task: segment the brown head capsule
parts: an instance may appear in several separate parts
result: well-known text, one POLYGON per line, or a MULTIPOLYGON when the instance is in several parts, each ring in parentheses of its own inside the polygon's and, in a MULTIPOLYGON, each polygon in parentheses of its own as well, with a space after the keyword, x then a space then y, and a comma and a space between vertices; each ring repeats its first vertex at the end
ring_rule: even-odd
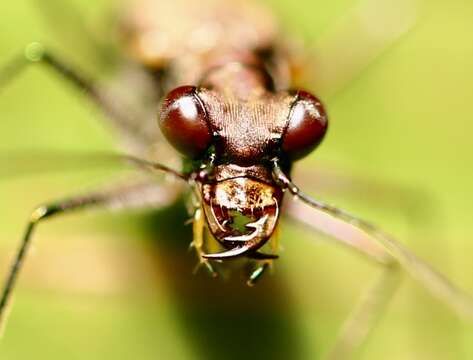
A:
MULTIPOLYGON (((202 207, 210 232, 226 251, 204 256, 219 259, 243 255, 250 256, 264 256, 256 253, 272 235, 277 225, 283 193, 273 179, 270 159, 281 154, 291 161, 301 158, 310 152, 320 143, 327 129, 327 118, 323 107, 318 99, 305 91, 299 91, 295 95, 284 91, 274 92, 261 86, 258 91, 243 95, 236 91, 230 92, 218 88, 219 82, 213 78, 217 83, 197 88, 189 86, 180 87, 170 92, 163 104, 160 119, 161 130, 172 145, 178 150, 189 157, 203 160, 200 169, 207 176, 195 176, 201 195, 202 207), (210 167, 207 163, 203 154, 213 144, 215 153, 210 167)), ((256 69, 242 65, 237 69, 251 76, 256 69)))
POLYGON ((211 135, 207 121, 207 115, 204 106, 195 91, 197 88, 190 86, 182 86, 171 91, 164 100, 160 114, 159 123, 161 130, 168 141, 180 152, 189 157, 194 158, 202 154, 207 148, 211 141, 211 135))
POLYGON ((289 115, 287 127, 283 136, 282 149, 292 160, 297 160, 307 155, 317 147, 323 139, 328 127, 328 118, 324 108, 320 100, 308 92, 302 91, 298 91, 289 115))

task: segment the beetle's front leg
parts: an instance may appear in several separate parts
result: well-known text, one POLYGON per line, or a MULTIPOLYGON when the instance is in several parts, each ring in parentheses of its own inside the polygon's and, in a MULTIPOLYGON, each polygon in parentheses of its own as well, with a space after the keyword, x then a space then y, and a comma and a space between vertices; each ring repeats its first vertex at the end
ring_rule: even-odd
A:
POLYGON ((158 208, 169 204, 176 200, 180 192, 174 190, 176 186, 161 186, 154 183, 141 183, 117 187, 117 188, 104 190, 89 194, 80 196, 72 197, 68 199, 43 205, 36 208, 32 213, 28 222, 18 250, 9 270, 3 289, 0 295, 0 328, 5 325, 7 309, 10 302, 12 293, 30 246, 33 234, 38 225, 47 219, 75 211, 101 207, 115 210, 137 208, 158 208))
POLYGON ((198 258, 198 263, 195 269, 196 273, 201 266, 205 267, 212 277, 217 277, 218 273, 212 265, 209 259, 205 258, 203 255, 205 254, 204 247, 204 241, 205 221, 202 209, 199 208, 194 211, 193 230, 193 240, 191 245, 195 250, 197 254, 198 258))

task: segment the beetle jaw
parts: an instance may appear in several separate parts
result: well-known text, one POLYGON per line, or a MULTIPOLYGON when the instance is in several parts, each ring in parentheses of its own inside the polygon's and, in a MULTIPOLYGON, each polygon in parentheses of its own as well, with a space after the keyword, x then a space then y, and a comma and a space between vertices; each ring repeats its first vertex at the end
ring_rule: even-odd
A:
POLYGON ((209 230, 218 242, 228 250, 223 253, 205 255, 205 257, 221 259, 226 258, 232 258, 253 253, 262 247, 271 237, 278 223, 280 206, 282 199, 282 193, 277 187, 258 181, 243 177, 225 180, 212 184, 201 184, 201 190, 203 207, 209 230))

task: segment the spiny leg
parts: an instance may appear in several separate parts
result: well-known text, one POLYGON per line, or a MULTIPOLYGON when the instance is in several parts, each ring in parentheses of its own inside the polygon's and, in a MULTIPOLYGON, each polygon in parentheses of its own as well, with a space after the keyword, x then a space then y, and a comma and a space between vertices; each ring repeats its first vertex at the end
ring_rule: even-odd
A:
POLYGON ((366 235, 355 229, 349 224, 338 221, 319 211, 307 207, 294 200, 287 208, 289 216, 295 220, 309 226, 313 230, 329 235, 331 240, 336 240, 338 244, 356 252, 377 265, 382 267, 382 273, 375 278, 366 289, 351 312, 345 320, 337 336, 336 340, 325 358, 331 360, 346 359, 364 344, 382 316, 388 304, 398 287, 401 273, 398 262, 394 259, 381 247, 374 243, 370 242, 366 235))
POLYGON ((285 175, 277 162, 274 162, 274 176, 277 181, 293 195, 312 208, 325 213, 332 217, 352 226, 365 234, 365 241, 369 241, 370 245, 383 249, 390 258, 396 261, 415 279, 434 295, 441 299, 461 316, 473 319, 473 299, 466 293, 454 285, 444 276, 435 270, 429 265, 404 247, 393 238, 372 224, 331 205, 312 198, 301 192, 299 188, 285 175))
POLYGON ((0 70, 0 90, 4 87, 24 70, 33 64, 39 63, 45 65, 61 76, 72 85, 83 92, 102 110, 118 129, 124 133, 129 139, 135 143, 137 147, 144 145, 138 143, 141 141, 148 144, 152 143, 155 139, 148 139, 141 129, 140 123, 134 120, 137 115, 132 113, 122 105, 123 101, 116 96, 108 93, 99 88, 93 81, 70 65, 47 50, 41 43, 33 42, 25 47, 24 53, 13 59, 0 70))
POLYGON ((218 274, 208 259, 203 256, 205 252, 204 249, 205 225, 205 221, 202 209, 199 208, 195 210, 193 224, 193 240, 191 245, 195 250, 197 254, 199 261, 195 269, 196 273, 200 267, 204 266, 213 278, 218 276, 218 274))
MULTIPOLYGON (((346 321, 335 345, 329 355, 329 359, 345 359, 364 342, 391 298, 399 282, 399 271, 401 267, 434 294, 444 301, 462 316, 473 317, 473 302, 470 297, 452 284, 448 280, 391 238, 372 225, 337 208, 309 197, 300 191, 283 172, 276 161, 274 167, 274 176, 277 181, 292 194, 314 210, 313 217, 315 223, 314 228, 321 227, 323 231, 329 234, 346 245, 355 249, 385 267, 381 278, 367 293, 346 321), (326 220, 320 221, 321 214, 333 220, 331 224, 326 220), (351 233, 345 229, 340 229, 340 222, 351 229, 351 233), (333 222, 338 220, 339 224, 333 222)), ((301 211, 293 212, 293 216, 297 217, 301 215, 301 211)), ((306 216, 310 209, 306 208, 306 216)))
POLYGON ((164 187, 149 183, 142 183, 131 185, 123 186, 110 190, 106 190, 72 198, 40 206, 33 211, 29 220, 19 248, 9 270, 1 295, 0 302, 0 330, 4 327, 6 321, 7 307, 11 300, 12 293, 31 243, 32 236, 38 224, 47 219, 58 215, 62 215, 77 210, 82 210, 95 207, 105 207, 113 209, 136 208, 152 207, 153 208, 161 207, 173 202, 178 197, 178 192, 174 191, 170 186, 164 187))
POLYGON ((0 179, 9 179, 25 175, 29 176, 39 173, 51 173, 59 171, 72 170, 78 170, 86 168, 107 167, 115 166, 132 165, 141 170, 149 172, 163 171, 183 180, 187 181, 187 176, 164 165, 150 161, 141 159, 134 156, 105 151, 91 152, 92 151, 83 152, 51 150, 39 151, 35 149, 34 153, 31 150, 27 151, 11 151, 0 154, 0 179), (9 164, 13 164, 12 168, 8 167, 9 164))
POLYGON ((357 201, 362 201, 366 205, 376 206, 380 210, 398 213, 413 230, 417 228, 432 227, 442 219, 442 208, 435 198, 427 189, 405 184, 393 183, 387 180, 376 180, 359 173, 348 174, 341 169, 322 166, 316 168, 306 167, 296 167, 292 172, 291 177, 298 179, 298 186, 310 191, 315 191, 339 198, 344 198, 348 197, 357 201), (379 202, 381 196, 383 201, 379 202))
POLYGON ((364 291, 356 304, 342 325, 333 344, 324 359, 333 360, 348 359, 365 343, 378 322, 399 285, 400 275, 398 263, 382 248, 371 243, 355 230, 344 229, 342 224, 333 221, 329 222, 326 215, 295 202, 288 207, 288 214, 296 220, 301 221, 308 224, 313 228, 329 235, 343 245, 353 250, 382 267, 382 272, 364 291), (313 221, 312 225, 308 223, 310 217, 313 221))

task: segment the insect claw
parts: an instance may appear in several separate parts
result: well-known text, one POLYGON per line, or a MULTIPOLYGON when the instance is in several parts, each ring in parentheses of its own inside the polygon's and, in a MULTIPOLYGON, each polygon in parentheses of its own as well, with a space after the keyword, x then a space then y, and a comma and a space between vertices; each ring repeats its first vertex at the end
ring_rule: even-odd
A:
POLYGON ((219 277, 219 273, 218 273, 207 259, 203 259, 201 258, 199 262, 196 265, 193 271, 194 276, 196 274, 202 266, 205 267, 205 268, 212 277, 215 278, 219 277))

